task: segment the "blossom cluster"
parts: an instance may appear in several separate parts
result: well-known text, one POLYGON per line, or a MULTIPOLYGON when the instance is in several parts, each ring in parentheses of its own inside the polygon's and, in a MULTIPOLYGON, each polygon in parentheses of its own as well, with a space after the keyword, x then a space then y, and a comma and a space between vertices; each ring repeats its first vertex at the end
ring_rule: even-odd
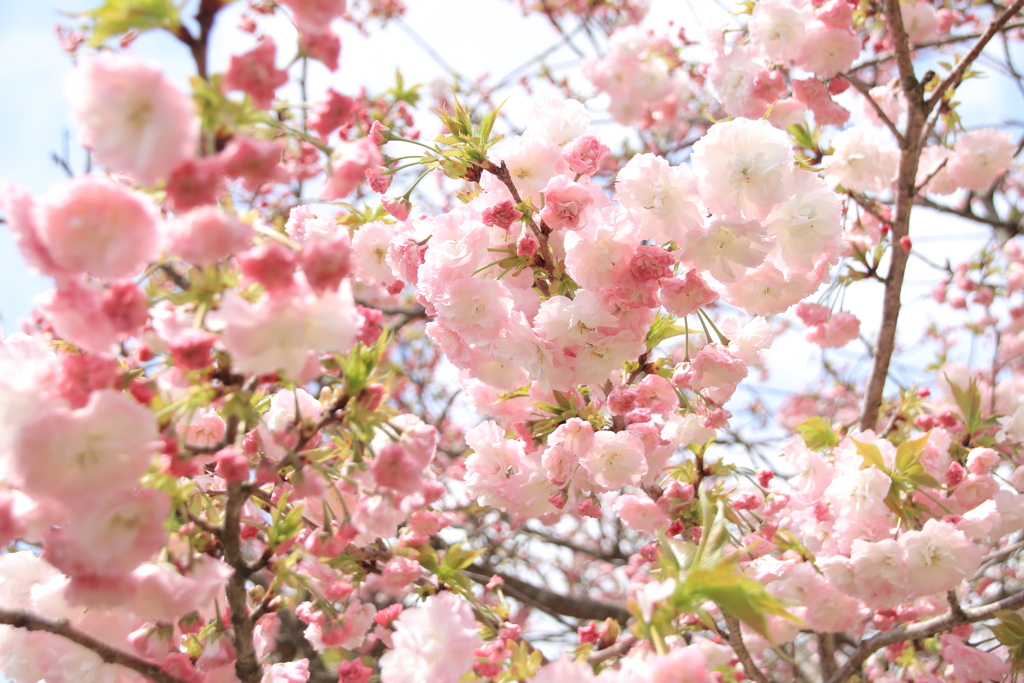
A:
MULTIPOLYGON (((398 83, 384 95, 326 93, 299 103, 281 95, 292 78, 268 25, 283 14, 295 29, 295 61, 338 70, 341 46, 335 19, 365 27, 405 12, 399 0, 251 0, 238 25, 252 43, 210 77, 202 53, 217 2, 201 2, 198 38, 167 3, 127 17, 133 31, 165 28, 199 55, 191 93, 125 48, 78 53, 67 92, 72 114, 96 166, 37 197, 16 184, 0 184, 0 209, 27 264, 54 282, 21 332, 0 339, 0 546, 0 671, 15 682, 128 681, 157 669, 176 683, 300 683, 336 677, 339 683, 452 683, 472 679, 622 683, 758 679, 752 665, 798 674, 777 650, 788 643, 832 679, 836 633, 850 639, 849 662, 873 636, 949 613, 955 625, 861 658, 865 680, 965 679, 998 679, 1024 660, 1024 619, 995 612, 971 618, 1000 638, 993 652, 980 650, 964 609, 987 608, 1019 588, 1013 558, 1024 517, 1024 404, 1018 397, 1024 362, 1024 257, 1016 240, 949 269, 933 298, 969 317, 954 333, 994 340, 992 368, 977 374, 942 350, 933 387, 906 387, 881 410, 888 423, 856 420, 854 383, 842 377, 823 397, 795 396, 775 416, 788 430, 775 468, 750 469, 720 457, 716 441, 750 436, 733 413, 754 414, 736 395, 768 372, 763 356, 782 327, 770 320, 791 310, 820 349, 842 348, 862 335, 861 323, 835 296, 913 249, 909 235, 888 237, 915 198, 994 191, 1012 171, 1018 146, 996 128, 963 129, 946 103, 941 127, 926 132, 911 194, 893 184, 910 153, 895 140, 913 105, 881 57, 872 87, 849 89, 864 47, 887 49, 882 13, 844 0, 760 0, 745 7, 737 30, 711 32, 705 64, 687 63, 685 30, 672 40, 639 27, 647 2, 519 2, 524 11, 608 29, 608 50, 582 64, 583 76, 608 97, 611 120, 639 131, 648 152, 620 155, 577 99, 537 97, 523 132, 500 140, 498 110, 478 117, 457 100, 440 109, 446 132, 429 143, 422 140, 417 88, 398 83), (531 606, 580 620, 573 655, 546 662, 531 638, 531 606), (586 583, 594 596, 559 595, 510 571, 537 538, 574 554, 535 559, 526 576, 561 566, 569 584, 586 583), (432 171, 459 182, 458 205, 412 204, 418 183, 432 171), (417 165, 426 171, 402 196, 384 196, 417 165), (728 119, 707 123, 697 113, 714 97, 728 119), (848 127, 850 103, 866 93, 864 122, 848 127), (451 415, 457 392, 477 421, 451 415), (691 147, 685 161, 661 145, 691 147)), ((966 8, 903 4, 902 26, 914 45, 940 38, 970 19, 966 8)), ((91 15, 95 37, 120 4, 107 3, 91 15)))

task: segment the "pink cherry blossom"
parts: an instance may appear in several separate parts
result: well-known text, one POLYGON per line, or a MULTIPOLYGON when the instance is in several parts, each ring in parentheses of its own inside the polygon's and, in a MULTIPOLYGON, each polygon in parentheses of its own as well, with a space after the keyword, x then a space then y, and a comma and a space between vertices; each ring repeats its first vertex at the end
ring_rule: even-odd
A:
POLYGON ((925 595, 952 590, 975 570, 980 562, 982 554, 979 548, 968 540, 962 531, 957 530, 945 522, 928 519, 920 531, 913 530, 906 532, 898 540, 905 553, 908 575, 913 577, 912 590, 921 595, 925 595))
POLYGON ((361 138, 353 142, 343 143, 336 147, 323 196, 325 200, 343 199, 349 195, 363 179, 367 169, 378 167, 382 165, 383 159, 376 145, 368 138, 361 138))
POLYGON ((697 267, 708 270, 712 276, 720 282, 728 284, 734 282, 745 273, 746 269, 755 268, 763 263, 772 245, 766 238, 764 226, 755 221, 748 221, 733 217, 724 217, 712 220, 703 232, 694 239, 686 253, 697 267))
POLYGON ((975 647, 968 646, 961 638, 951 634, 944 634, 940 636, 942 657, 952 665, 952 673, 957 683, 974 683, 987 680, 1001 680, 1010 670, 1010 664, 994 654, 975 647))
POLYGON ((826 177, 832 185, 840 184, 848 189, 864 192, 882 192, 895 178, 899 152, 891 143, 879 141, 877 133, 868 127, 856 126, 838 133, 832 142, 834 152, 822 159, 822 164, 827 168, 826 177))
POLYGON ((152 185, 168 176, 182 162, 195 155, 199 134, 199 122, 192 99, 177 89, 156 66, 127 53, 100 52, 82 57, 67 82, 66 94, 74 117, 82 127, 82 144, 94 151, 98 162, 111 170, 126 173, 143 184, 152 185))
POLYGON ((708 305, 718 299, 718 293, 703 280, 695 269, 691 269, 681 278, 670 278, 664 281, 661 286, 661 298, 666 310, 676 316, 683 317, 690 315, 698 309, 708 305))
POLYGON ((394 623, 393 648, 384 654, 380 661, 382 683, 407 683, 411 681, 433 681, 437 683, 457 683, 471 668, 474 658, 473 652, 482 642, 476 632, 478 627, 469 605, 450 592, 443 592, 426 600, 422 606, 404 610, 394 623))
POLYGON ((560 175, 551 179, 543 190, 545 204, 539 215, 542 220, 552 229, 562 229, 575 230, 579 228, 585 210, 589 207, 593 200, 588 190, 581 185, 570 180, 566 176, 560 175))
POLYGON ((22 426, 14 448, 12 466, 12 483, 28 493, 72 500, 99 491, 123 490, 132 487, 147 469, 157 448, 157 426, 153 413, 117 391, 104 389, 92 393, 85 407, 71 410, 56 404, 22 426))
POLYGON ((57 266, 69 272, 86 272, 101 278, 122 278, 136 276, 157 254, 159 217, 150 199, 142 194, 123 187, 102 176, 86 175, 80 176, 54 187, 42 208, 38 231, 38 239, 57 266))
POLYGON ((806 337, 808 341, 817 345, 822 348, 840 348, 858 337, 860 329, 860 321, 854 314, 843 311, 832 315, 828 322, 814 327, 806 333, 806 337))
POLYGON ((806 30, 811 18, 811 9, 807 0, 767 0, 756 5, 752 14, 749 26, 752 41, 760 48, 764 55, 773 61, 781 63, 793 62, 798 56, 806 30))
POLYGON ((223 327, 222 342, 232 357, 235 369, 242 372, 268 373, 283 371, 290 377, 298 377, 306 364, 308 352, 345 352, 353 345, 361 320, 355 309, 350 288, 344 282, 339 290, 318 295, 306 288, 299 288, 289 294, 277 297, 264 296, 253 305, 229 291, 214 316, 223 327))
POLYGON ((258 139, 243 135, 237 135, 224 151, 224 172, 231 177, 241 179, 245 189, 251 192, 258 190, 263 184, 279 179, 281 172, 279 165, 283 148, 282 144, 274 141, 258 139))
POLYGON ((762 120, 741 119, 715 124, 702 139, 694 144, 692 159, 694 171, 700 179, 701 196, 709 209, 715 214, 740 214, 749 219, 764 219, 774 206, 784 200, 792 187, 794 158, 790 142, 786 134, 762 120))
POLYGON ((649 498, 631 495, 622 495, 616 501, 613 508, 626 526, 634 530, 650 535, 655 535, 670 522, 669 516, 653 501, 649 498))
POLYGON ((852 30, 836 28, 823 24, 812 25, 807 32, 796 61, 798 65, 822 78, 829 79, 846 70, 860 53, 860 40, 852 30))
POLYGON ((95 500, 74 516, 67 525, 49 532, 45 538, 45 559, 63 572, 73 577, 116 577, 131 571, 154 554, 165 543, 164 521, 170 509, 170 500, 165 494, 152 490, 136 490, 129 492, 121 492, 95 500))
POLYGON ((991 128, 987 128, 965 133, 957 142, 945 172, 962 188, 977 191, 987 190, 997 177, 1007 171, 1013 162, 1016 150, 1015 146, 1010 140, 1008 134, 999 132, 991 128))
POLYGON ((577 138, 565 146, 563 150, 563 157, 572 172, 589 175, 596 172, 603 157, 611 151, 593 135, 587 134, 577 138))
POLYGON ((198 206, 214 204, 225 189, 225 158, 219 154, 218 155, 187 159, 173 169, 167 182, 167 199, 168 207, 176 211, 187 211, 198 206))
POLYGON ((229 90, 242 90, 252 97, 253 105, 260 110, 270 108, 276 90, 288 82, 288 72, 275 68, 276 45, 270 36, 262 36, 254 49, 240 55, 232 55, 228 69, 224 76, 224 87, 229 90))
POLYGON ((581 459, 582 466, 588 473, 592 482, 606 490, 616 490, 630 484, 637 484, 641 476, 647 472, 647 465, 644 455, 643 443, 636 437, 626 432, 615 433, 603 431, 594 434, 594 445, 581 459))
POLYGON ((353 98, 341 94, 329 89, 325 98, 314 104, 310 111, 308 122, 309 127, 321 137, 325 139, 335 130, 351 122, 352 117, 356 104, 353 98))
POLYGON ((660 243, 674 241, 681 246, 687 246, 703 222, 697 176, 685 166, 671 167, 665 158, 650 154, 640 154, 633 157, 617 175, 615 198, 640 221, 640 237, 660 243))
POLYGON ((211 265, 244 249, 251 244, 253 233, 253 226, 229 215, 217 207, 203 207, 190 212, 167 224, 164 236, 168 251, 187 262, 201 267, 211 265))

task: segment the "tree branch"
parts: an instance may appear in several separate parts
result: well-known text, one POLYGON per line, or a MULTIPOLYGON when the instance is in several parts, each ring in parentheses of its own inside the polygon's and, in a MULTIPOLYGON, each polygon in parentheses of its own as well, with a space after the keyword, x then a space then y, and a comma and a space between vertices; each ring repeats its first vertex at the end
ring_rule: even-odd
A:
POLYGON ((723 610, 722 612, 727 626, 727 633, 728 641, 733 649, 744 668, 744 673, 758 683, 774 683, 761 670, 756 664, 746 647, 742 637, 740 621, 723 610))
MULTIPOLYGON (((940 83, 933 93, 932 97, 926 102, 926 113, 930 112, 942 100, 947 89, 958 86, 961 79, 968 68, 981 54, 987 44, 1003 27, 1008 21, 1024 7, 1024 0, 1015 0, 996 20, 992 22, 971 49, 946 77, 940 83)), ((886 1, 887 15, 890 2, 886 1)))
MULTIPOLYGON (((504 581, 504 592, 515 599, 531 604, 535 604, 540 608, 558 615, 581 619, 601 621, 610 617, 624 625, 633 617, 624 606, 614 603, 595 600, 584 596, 565 596, 545 588, 539 587, 517 578, 497 573, 504 581)), ((495 573, 480 565, 473 565, 463 571, 473 580, 483 585, 487 583, 495 573)))
POLYGON ((895 124, 882 109, 878 103, 870 94, 868 86, 852 75, 848 73, 842 76, 853 85, 867 100, 876 113, 893 134, 898 141, 902 143, 902 136, 895 124))
POLYGON ((226 590, 234 634, 233 641, 237 655, 235 668, 237 676, 242 683, 260 683, 262 676, 262 669, 257 660, 253 640, 253 622, 248 611, 246 581, 251 574, 251 570, 241 551, 240 519, 241 510, 248 498, 248 486, 236 482, 228 485, 228 494, 225 510, 224 528, 222 534, 222 541, 224 548, 224 559, 234 570, 227 583, 226 590))
POLYGON ((922 84, 916 79, 906 32, 903 25, 899 0, 885 0, 885 13, 894 47, 901 88, 908 107, 907 122, 904 134, 900 141, 900 156, 895 187, 894 215, 892 223, 889 271, 886 278, 882 318, 876 346, 872 371, 866 391, 860 419, 860 429, 875 430, 895 343, 898 317, 900 312, 902 287, 909 254, 900 245, 902 238, 908 235, 911 210, 914 204, 917 174, 923 142, 921 133, 928 118, 922 84))
POLYGON ((880 633, 860 643, 847 661, 825 683, 842 683, 848 680, 859 671, 861 666, 873 653, 882 648, 902 642, 927 638, 949 630, 959 625, 987 620, 1000 610, 1017 610, 1024 606, 1024 590, 1002 600, 996 601, 982 606, 952 611, 944 615, 910 625, 902 624, 891 629, 880 633))
POLYGON ((72 627, 67 620, 48 620, 20 610, 12 610, 0 609, 0 623, 31 631, 42 631, 63 637, 97 654, 104 663, 118 665, 132 670, 158 683, 185 683, 180 679, 169 674, 156 664, 135 655, 122 651, 72 627))

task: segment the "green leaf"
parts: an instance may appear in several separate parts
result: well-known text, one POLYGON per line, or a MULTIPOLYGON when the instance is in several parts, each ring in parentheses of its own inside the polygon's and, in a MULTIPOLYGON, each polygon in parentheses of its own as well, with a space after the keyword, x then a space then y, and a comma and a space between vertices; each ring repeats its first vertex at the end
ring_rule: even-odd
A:
POLYGON ((486 115, 481 123, 481 129, 479 138, 481 143, 485 144, 489 140, 492 129, 498 115, 507 100, 507 99, 496 108, 486 115))
POLYGON ((1024 618, 1019 613, 1009 610, 1000 610, 994 614, 1001 622, 997 625, 989 627, 992 632, 998 638, 1001 643, 1010 647, 1016 647, 1024 644, 1024 618))
POLYGON ((800 433, 807 446, 813 450, 822 450, 837 446, 840 442, 839 438, 832 428, 830 423, 821 417, 812 417, 797 425, 797 429, 800 433))
POLYGON ((884 459, 878 447, 873 444, 863 442, 853 439, 853 441, 856 446, 858 454, 862 457, 865 467, 873 466, 884 472, 889 473, 885 465, 884 459))
POLYGON ((788 613, 780 600, 769 593, 762 584, 744 576, 731 565, 721 565, 714 568, 698 568, 690 571, 683 586, 683 594, 693 603, 698 603, 708 600, 715 602, 724 610, 758 632, 771 642, 771 638, 766 617, 769 613, 796 621, 795 617, 788 613))
POLYGON ((897 449, 895 459, 895 466, 896 470, 906 473, 910 473, 914 466, 919 464, 919 459, 929 439, 930 432, 914 440, 903 443, 897 449))
POLYGON ((983 423, 981 415, 981 395, 975 378, 971 378, 966 390, 957 385, 946 375, 945 377, 956 403, 960 410, 964 420, 968 436, 981 427, 983 423))
POLYGON ((90 47, 97 47, 113 36, 121 35, 133 29, 141 33, 148 30, 162 28, 176 34, 181 27, 177 6, 170 0, 107 0, 103 5, 80 15, 90 18, 93 22, 92 33, 89 41, 90 47))
POLYGON ((916 472, 911 474, 905 475, 905 478, 919 488, 923 487, 930 488, 941 488, 941 483, 931 475, 923 472, 916 472))

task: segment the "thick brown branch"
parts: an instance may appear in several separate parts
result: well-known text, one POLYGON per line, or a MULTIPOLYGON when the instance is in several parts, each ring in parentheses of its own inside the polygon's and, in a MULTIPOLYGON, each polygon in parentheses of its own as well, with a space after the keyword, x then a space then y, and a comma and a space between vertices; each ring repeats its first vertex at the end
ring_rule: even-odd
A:
POLYGON ((757 666, 746 647, 742 637, 740 622, 734 617, 723 611, 723 615, 728 629, 727 634, 729 643, 733 649, 744 668, 744 673, 750 678, 760 683, 773 683, 757 666))
POLYGON ((224 548, 224 559, 234 570, 228 581, 226 589, 234 635, 233 640, 237 655, 235 668, 237 676, 242 683, 260 683, 262 676, 262 670, 257 660, 253 640, 254 625, 248 610, 246 583, 251 571, 241 551, 240 519, 242 508, 248 498, 248 486, 236 482, 228 485, 228 496, 225 508, 225 517, 222 541, 224 548))
MULTIPOLYGON (((632 616, 624 606, 614 603, 595 600, 584 596, 568 596, 559 594, 545 588, 539 587, 517 578, 497 573, 504 581, 503 591, 510 597, 531 604, 535 604, 546 612, 579 619, 589 619, 601 621, 610 617, 625 625, 632 616)), ((477 583, 486 584, 495 573, 480 565, 474 565, 463 571, 477 583)))
POLYGON ((1002 610, 1017 610, 1024 606, 1024 591, 1007 598, 978 607, 949 612, 944 615, 910 625, 903 624, 887 631, 882 632, 860 643, 847 661, 825 683, 843 683, 859 672, 861 666, 873 653, 882 648, 902 642, 927 638, 949 630, 961 624, 974 623, 992 618, 995 613, 1002 610))
POLYGON ((821 668, 822 678, 827 679, 834 674, 836 670, 835 651, 835 638, 833 633, 817 633, 818 652, 821 668))
POLYGON ((158 683, 185 683, 180 679, 167 673, 156 664, 130 653, 122 651, 72 627, 67 620, 48 620, 23 611, 0 609, 0 623, 30 631, 42 631, 63 637, 97 654, 105 663, 118 665, 132 670, 158 683))
POLYGON ((872 371, 866 391, 860 419, 861 430, 875 429, 895 344, 898 317, 900 312, 902 287, 909 253, 902 248, 901 240, 909 234, 910 216, 916 188, 916 177, 923 143, 921 134, 927 118, 922 85, 916 78, 901 14, 899 0, 885 0, 885 13, 895 51, 901 86, 908 108, 906 128, 900 143, 900 156, 895 187, 895 201, 891 235, 890 264, 885 287, 882 318, 877 341, 872 371))

